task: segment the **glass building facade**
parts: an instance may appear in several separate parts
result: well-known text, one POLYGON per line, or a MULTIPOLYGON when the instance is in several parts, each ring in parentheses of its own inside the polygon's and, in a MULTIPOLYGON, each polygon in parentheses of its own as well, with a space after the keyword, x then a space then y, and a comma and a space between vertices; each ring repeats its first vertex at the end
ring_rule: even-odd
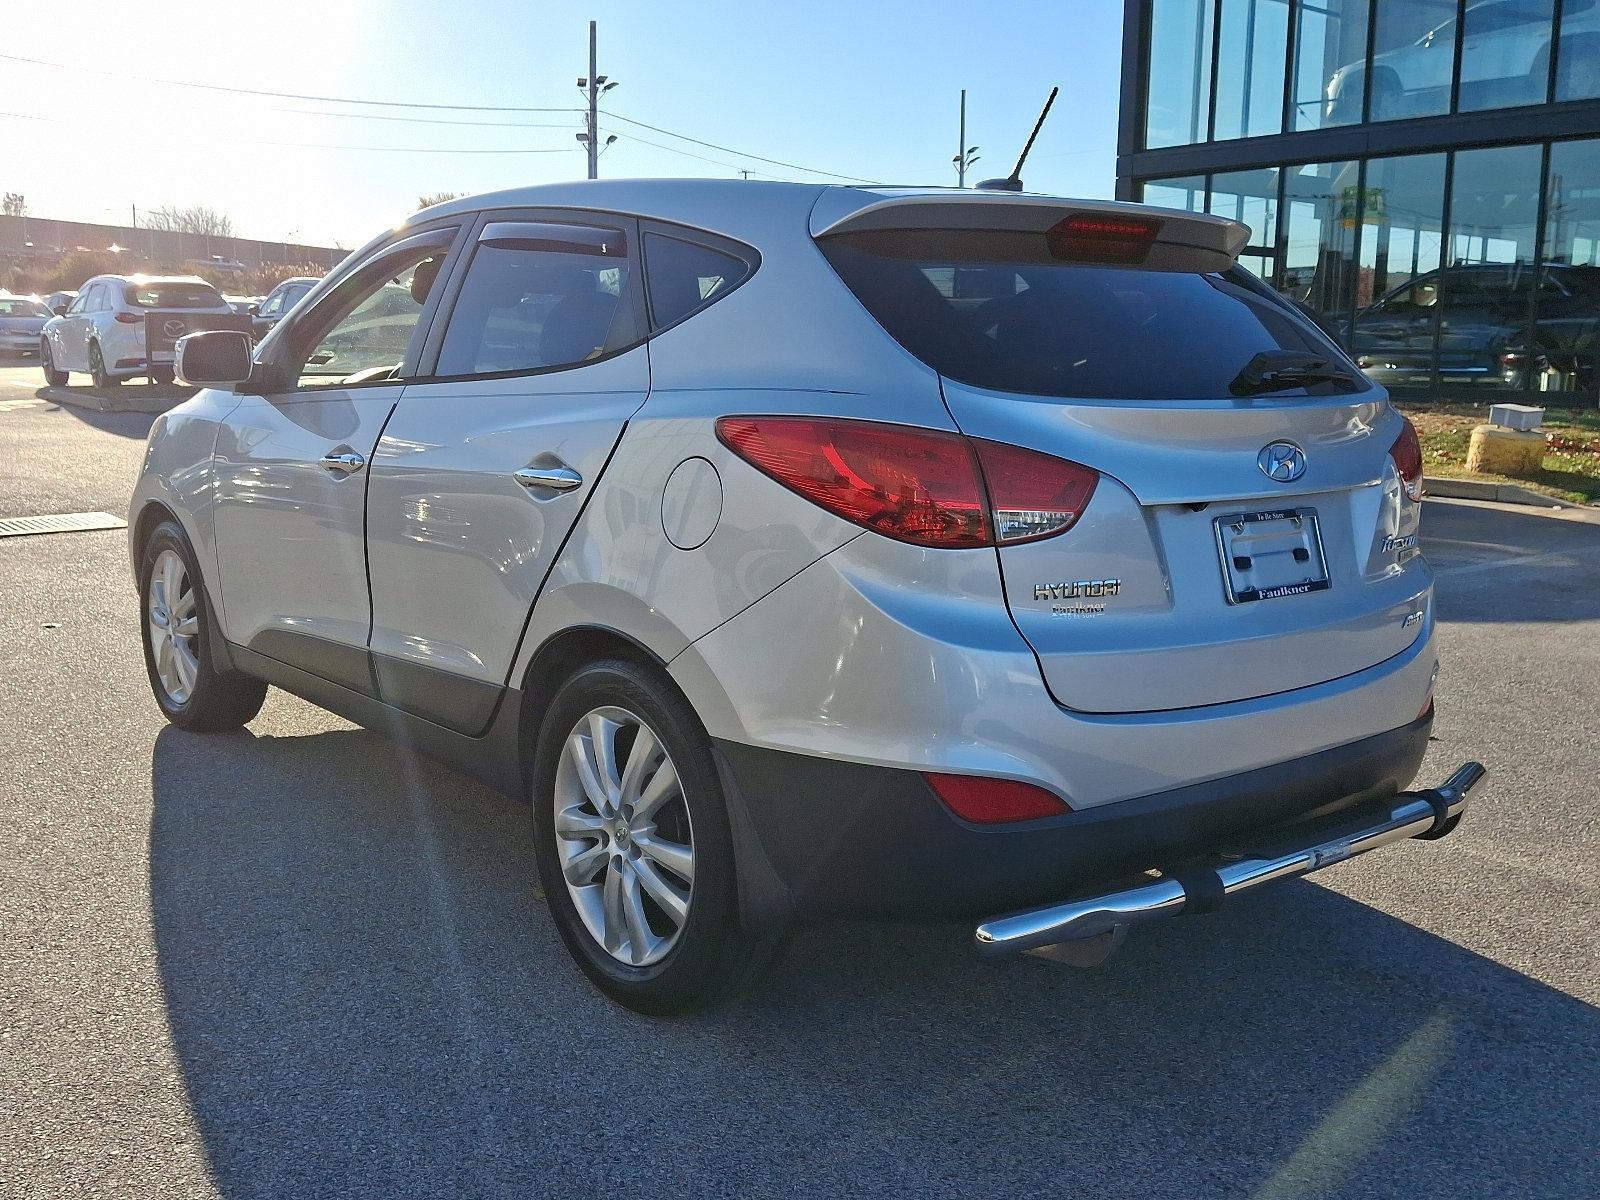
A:
POLYGON ((1347 346, 1369 373, 1399 392, 1466 398, 1487 393, 1557 403, 1600 401, 1600 0, 1127 0, 1117 195, 1122 199, 1229 216, 1252 229, 1241 263, 1310 311, 1347 346))

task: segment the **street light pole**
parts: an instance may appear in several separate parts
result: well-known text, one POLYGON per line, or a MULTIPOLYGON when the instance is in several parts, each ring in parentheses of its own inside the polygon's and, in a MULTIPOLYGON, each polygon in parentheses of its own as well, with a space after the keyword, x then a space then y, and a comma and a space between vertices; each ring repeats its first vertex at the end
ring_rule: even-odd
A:
POLYGON ((966 89, 961 89, 960 100, 958 147, 957 163, 958 169, 958 188, 964 188, 966 135, 965 131, 966 123, 966 89))
MULTIPOLYGON (((598 139, 598 98, 617 86, 617 82, 597 73, 597 35, 596 22, 590 21, 589 26, 589 75, 577 80, 578 87, 586 93, 587 101, 585 131, 575 135, 578 141, 585 144, 587 152, 587 179, 596 179, 598 175, 598 159, 603 148, 598 139)), ((617 135, 613 134, 606 139, 605 145, 609 146, 617 140, 617 135)))
POLYGON ((960 91, 960 106, 958 154, 951 159, 958 171, 958 188, 964 188, 965 171, 978 160, 977 146, 966 146, 966 89, 960 91))
POLYGON ((588 103, 587 124, 587 147, 588 179, 596 179, 598 174, 598 151, 597 106, 599 91, 599 82, 597 74, 597 23, 591 19, 589 26, 589 66, 587 82, 588 103))

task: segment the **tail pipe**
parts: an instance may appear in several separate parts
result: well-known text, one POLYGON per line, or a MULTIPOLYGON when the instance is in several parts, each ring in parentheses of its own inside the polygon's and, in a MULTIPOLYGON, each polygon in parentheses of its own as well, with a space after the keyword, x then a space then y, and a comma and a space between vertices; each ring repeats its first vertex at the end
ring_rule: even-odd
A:
POLYGON ((1386 813, 1362 806, 1363 818, 1353 819, 1329 832, 1326 824, 1318 822, 1319 839, 1302 845, 1289 830, 1284 843, 1252 854, 1226 855, 1168 871, 1146 884, 997 917, 981 923, 974 932, 977 951, 986 956, 1002 956, 1109 934, 1117 929, 1173 916, 1215 910, 1228 897, 1274 881, 1304 875, 1407 838, 1431 840, 1445 836, 1460 822, 1469 792, 1487 773, 1481 763, 1466 762, 1438 787, 1427 791, 1399 793, 1389 801, 1386 813))

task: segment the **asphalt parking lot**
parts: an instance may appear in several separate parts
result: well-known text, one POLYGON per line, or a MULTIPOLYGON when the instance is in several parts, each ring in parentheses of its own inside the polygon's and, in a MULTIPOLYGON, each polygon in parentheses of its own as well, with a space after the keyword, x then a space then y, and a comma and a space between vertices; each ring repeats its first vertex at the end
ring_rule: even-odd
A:
MULTIPOLYGON (((26 1197, 736 1196, 1577 1197, 1600 1195, 1600 884, 1600 526, 1507 507, 1433 502, 1425 515, 1424 544, 1438 572, 1443 668, 1426 784, 1472 756, 1491 768, 1460 831, 1440 843, 1411 842, 1263 892, 1219 914, 1140 929, 1116 958, 1093 973, 1032 959, 988 965, 969 954, 967 926, 839 926, 802 933, 758 990, 692 1020, 650 1021, 609 1005, 571 968, 536 891, 524 808, 280 692, 241 735, 189 736, 160 721, 143 674, 122 532, 0 538, 0 1195, 26 1197)), ((0 516, 123 509, 151 417, 91 412, 37 400, 37 368, 0 371, 0 516)))

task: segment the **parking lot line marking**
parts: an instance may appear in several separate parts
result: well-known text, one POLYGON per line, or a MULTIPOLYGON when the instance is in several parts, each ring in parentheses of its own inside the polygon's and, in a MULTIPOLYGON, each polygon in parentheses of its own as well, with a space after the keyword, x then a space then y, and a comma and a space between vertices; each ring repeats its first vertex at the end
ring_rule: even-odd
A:
POLYGON ((126 528, 126 521, 111 514, 103 512, 79 513, 7 518, 0 518, 0 537, 21 536, 56 533, 110 530, 126 528))
POLYGON ((0 412, 12 411, 25 408, 43 406, 50 402, 37 398, 29 398, 14 400, 0 400, 0 412))

